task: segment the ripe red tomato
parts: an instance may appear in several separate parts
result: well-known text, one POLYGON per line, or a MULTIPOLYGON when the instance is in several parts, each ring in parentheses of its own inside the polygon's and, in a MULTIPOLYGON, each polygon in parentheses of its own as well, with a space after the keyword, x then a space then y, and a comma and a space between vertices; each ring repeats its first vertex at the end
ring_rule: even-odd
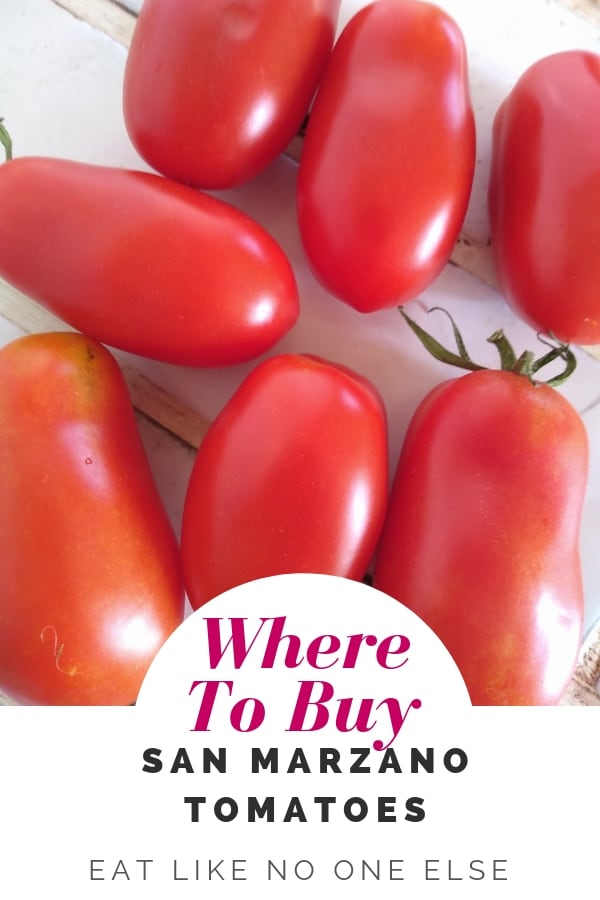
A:
POLYGON ((555 389, 514 372, 481 370, 444 382, 428 394, 417 409, 407 431, 393 483, 387 517, 377 555, 373 584, 411 608, 434 630, 452 654, 461 672, 474 705, 549 705, 558 703, 572 674, 580 646, 583 616, 583 596, 578 543, 580 517, 587 479, 588 445, 586 430, 578 413, 555 389))
POLYGON ((468 85, 466 55, 462 35, 454 21, 437 6, 418 0, 377 0, 352 17, 335 44, 311 112, 299 166, 297 192, 299 223, 304 247, 316 275, 329 290, 362 313, 399 304, 416 296, 432 282, 448 261, 465 216, 473 178, 475 155, 475 130, 468 85))
POLYGON ((21 703, 60 705, 122 705, 134 702, 145 673, 157 650, 183 618, 184 598, 177 543, 158 494, 136 426, 125 382, 113 357, 100 345, 76 333, 31 335, 14 341, 0 350, 0 570, 3 576, 0 597, 0 688, 21 703))
POLYGON ((551 332, 564 341, 582 344, 600 344, 600 73, 600 56, 584 50, 568 50, 542 58, 525 71, 499 108, 493 125, 493 148, 488 198, 493 252, 499 284, 507 300, 521 316, 540 331, 551 332))
POLYGON ((0 167, 0 275, 74 327, 104 343, 137 354, 180 365, 215 366, 238 363, 256 357, 274 345, 294 325, 299 313, 298 291, 293 271, 282 249, 263 228, 246 215, 222 201, 151 173, 130 171, 63 160, 32 157, 11 160, 0 167))
POLYGON ((381 399, 371 384, 351 371, 315 357, 289 354, 271 358, 255 367, 214 421, 200 446, 192 471, 184 506, 181 547, 185 585, 194 609, 229 588, 260 577, 284 573, 313 572, 359 579, 364 577, 380 533, 386 505, 388 473, 386 419, 381 399))
POLYGON ((332 46, 341 0, 264 0, 192 2, 188 0, 145 0, 132 39, 127 60, 124 83, 124 119, 132 142, 143 158, 156 170, 175 179, 206 188, 220 189, 234 186, 256 175, 283 151, 303 122, 332 46))

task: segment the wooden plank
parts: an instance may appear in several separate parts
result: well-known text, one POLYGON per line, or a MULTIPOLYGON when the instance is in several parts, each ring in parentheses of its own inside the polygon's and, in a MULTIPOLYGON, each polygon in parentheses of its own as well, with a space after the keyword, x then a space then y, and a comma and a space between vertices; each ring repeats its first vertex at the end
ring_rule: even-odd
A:
POLYGON ((50 0, 55 4, 100 31, 104 33, 125 47, 129 46, 135 25, 136 17, 132 12, 112 0, 50 0))
POLYGON ((600 345, 595 346, 583 346, 581 349, 588 354, 594 358, 600 361, 600 345))
POLYGON ((600 632, 597 628, 583 644, 576 669, 560 705, 571 705, 600 706, 600 693, 599 689, 600 671, 600 632))
POLYGON ((557 5, 565 7, 599 25, 600 25, 600 0, 555 0, 557 5))

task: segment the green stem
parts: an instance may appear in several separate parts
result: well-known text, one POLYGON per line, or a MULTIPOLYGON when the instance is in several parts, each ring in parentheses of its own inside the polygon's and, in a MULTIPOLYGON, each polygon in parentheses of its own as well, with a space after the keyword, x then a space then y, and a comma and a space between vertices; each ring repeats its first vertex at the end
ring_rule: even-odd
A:
POLYGON ((406 314, 402 307, 398 307, 399 311, 411 329, 432 356, 439 361, 465 369, 474 371, 486 368, 473 362, 466 351, 462 337, 450 315, 447 311, 435 306, 431 311, 436 310, 444 312, 451 321, 455 338, 457 345, 458 353, 454 353, 443 346, 406 314))
POLYGON ((533 374, 541 368, 559 358, 563 360, 565 364, 563 371, 545 383, 551 386, 557 387, 564 383, 570 376, 576 368, 577 362, 576 358, 574 354, 567 345, 559 341, 551 334, 549 340, 538 334, 538 339, 551 348, 549 352, 533 363, 531 370, 533 374))
MULTIPOLYGON (((576 357, 568 345, 558 340, 551 334, 544 336, 538 333, 538 339, 551 349, 542 356, 536 359, 533 351, 524 351, 518 358, 502 330, 497 330, 487 340, 495 345, 500 357, 500 369, 527 377, 534 384, 542 383, 552 387, 556 387, 564 383, 576 368, 576 357), (564 363, 564 369, 555 376, 543 382, 534 377, 538 371, 560 358, 564 363)), ((451 315, 440 307, 433 307, 427 312, 440 311, 450 318, 457 352, 447 349, 409 317, 401 306, 397 308, 413 332, 432 356, 439 361, 470 371, 482 370, 488 368, 474 362, 467 351, 462 336, 451 315)))
POLYGON ((12 156, 12 140, 8 131, 4 125, 4 120, 0 117, 0 144, 4 147, 6 161, 10 161, 13 157, 12 156))
POLYGON ((517 363, 516 355, 510 343, 502 330, 498 330, 491 335, 487 340, 495 345, 499 353, 501 362, 501 368, 508 371, 513 371, 517 363))

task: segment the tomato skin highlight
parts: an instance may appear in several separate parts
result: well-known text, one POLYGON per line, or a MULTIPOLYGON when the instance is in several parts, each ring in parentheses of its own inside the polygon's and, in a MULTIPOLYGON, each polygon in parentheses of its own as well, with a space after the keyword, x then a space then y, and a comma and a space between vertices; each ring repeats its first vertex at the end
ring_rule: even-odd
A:
POLYGON ((103 346, 76 333, 29 335, 0 349, 0 570, 3 576, 0 597, 0 687, 20 703, 40 705, 126 705, 134 702, 147 668, 158 649, 183 618, 184 594, 177 542, 154 483, 137 428, 127 388, 116 361, 103 346))
POLYGON ((551 332, 563 341, 578 344, 600 343, 600 138, 600 56, 584 50, 567 50, 540 59, 524 72, 497 111, 494 123, 488 202, 494 260, 500 288, 512 308, 539 331, 551 332))
POLYGON ((523 376, 508 372, 479 371, 445 382, 430 392, 418 407, 409 426, 393 482, 388 513, 376 559, 374 585, 404 603, 425 620, 447 646, 462 673, 474 705, 552 705, 558 703, 572 674, 580 646, 583 615, 583 594, 578 545, 580 519, 588 472, 588 439, 581 417, 568 402, 551 387, 534 385, 523 376))
POLYGON ((192 471, 184 506, 181 547, 185 585, 194 609, 229 588, 254 579, 282 573, 314 572, 358 579, 365 575, 383 525, 388 487, 387 424, 381 397, 369 382, 345 368, 315 357, 287 354, 271 358, 255 367, 213 422, 200 447, 192 471))
POLYGON ((252 178, 283 152, 302 125, 333 44, 341 0, 262 0, 194 2, 187 0, 145 0, 131 41, 124 78, 123 105, 125 124, 133 144, 149 165, 169 177, 204 188, 217 189, 230 188, 252 178))
POLYGON ((329 291, 361 312, 369 312, 408 301, 424 290, 439 274, 450 257, 467 210, 475 165, 475 128, 469 90, 466 53, 462 34, 454 21, 437 6, 418 0, 377 0, 352 17, 335 44, 311 112, 299 166, 297 189, 297 206, 302 241, 314 273, 329 291))
POLYGON ((193 366, 222 366, 247 361, 265 352, 284 336, 299 316, 299 299, 294 273, 281 247, 259 224, 227 203, 156 175, 57 159, 24 156, 0 166, 0 275, 78 330, 109 346, 169 363, 193 366))

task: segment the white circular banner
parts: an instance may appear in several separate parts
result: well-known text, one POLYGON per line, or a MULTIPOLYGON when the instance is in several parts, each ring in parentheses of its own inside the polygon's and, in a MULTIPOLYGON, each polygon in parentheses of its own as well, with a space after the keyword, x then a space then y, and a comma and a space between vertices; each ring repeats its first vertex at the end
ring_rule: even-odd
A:
POLYGON ((445 646, 422 620, 402 604, 366 584, 332 576, 297 574, 276 576, 248 583, 220 595, 189 616, 164 645, 147 673, 136 705, 156 711, 173 726, 224 742, 250 739, 255 742, 359 741, 378 753, 397 746, 401 736, 413 736, 459 707, 471 705, 462 676, 445 646))

